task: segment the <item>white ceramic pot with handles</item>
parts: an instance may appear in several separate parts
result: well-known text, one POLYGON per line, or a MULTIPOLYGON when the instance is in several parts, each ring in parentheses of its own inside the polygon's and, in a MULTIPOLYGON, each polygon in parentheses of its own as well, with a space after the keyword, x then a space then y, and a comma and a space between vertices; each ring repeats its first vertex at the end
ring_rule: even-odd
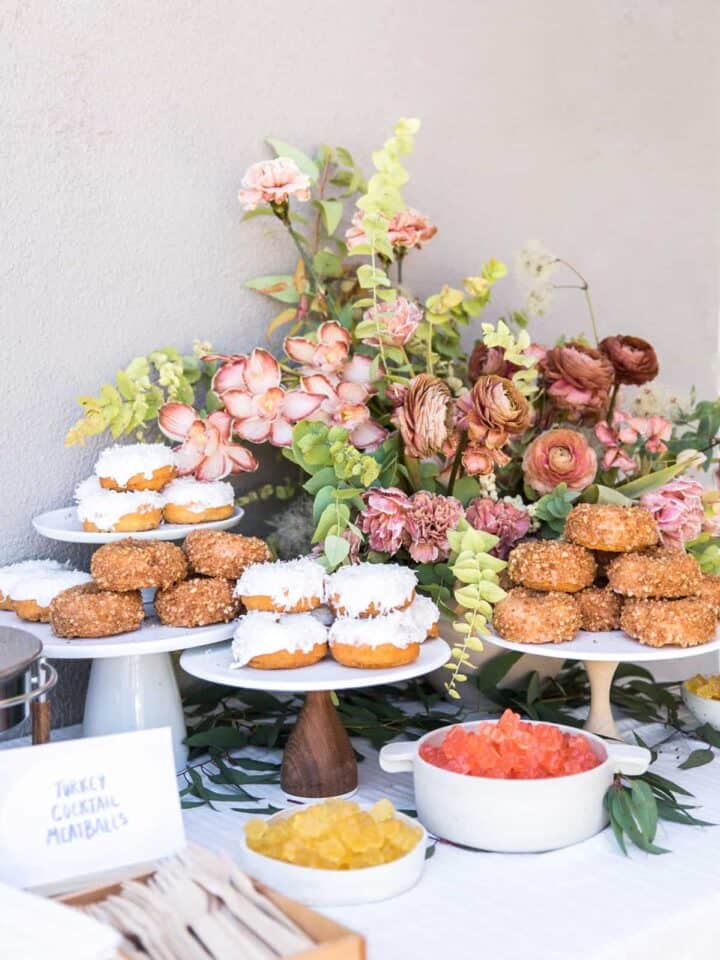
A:
MULTIPOLYGON (((644 773, 651 760, 650 752, 644 748, 601 738, 583 731, 600 763, 596 768, 578 774, 542 779, 515 780, 470 776, 449 771, 426 762, 419 754, 422 745, 439 746, 450 728, 446 727, 427 734, 417 741, 392 743, 382 748, 379 759, 381 768, 389 773, 412 772, 418 818, 431 834, 455 843, 478 849, 499 852, 541 852, 565 847, 585 840, 602 830, 609 822, 603 799, 616 773, 635 775, 644 773)), ((481 723, 498 722, 492 720, 461 724, 466 729, 473 732, 481 723)), ((552 724, 564 732, 577 735, 578 729, 552 724)))

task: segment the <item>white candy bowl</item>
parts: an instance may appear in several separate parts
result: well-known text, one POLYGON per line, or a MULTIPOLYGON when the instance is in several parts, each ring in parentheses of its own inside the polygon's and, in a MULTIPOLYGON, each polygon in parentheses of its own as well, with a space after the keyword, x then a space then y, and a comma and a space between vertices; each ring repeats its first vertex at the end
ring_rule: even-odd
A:
MULTIPOLYGON (((395 817, 421 830, 422 834, 415 847, 397 860, 376 866, 347 870, 331 870, 300 866, 267 857, 248 848, 243 831, 241 859, 244 869, 256 879, 277 891, 310 906, 323 907, 350 906, 390 899, 410 889, 419 881, 424 867, 427 841, 427 833, 419 822, 396 811, 395 817)), ((294 806, 269 818, 269 822, 290 816, 310 806, 294 806)))
POLYGON ((715 729, 720 730, 720 701, 700 696, 687 689, 684 682, 681 691, 683 700, 690 711, 700 724, 708 724, 715 729))
MULTIPOLYGON (((617 772, 634 775, 644 773, 650 762, 650 752, 644 748, 607 740, 583 731, 593 751, 602 762, 594 769, 578 774, 537 780, 510 780, 463 775, 442 769, 425 761, 419 754, 422 744, 439 745, 450 728, 446 727, 427 734, 418 741, 394 743, 385 746, 380 753, 380 766, 387 772, 413 772, 418 817, 430 833, 455 843, 478 849, 500 852, 541 852, 568 846, 585 840, 602 830, 609 823, 603 799, 617 772)), ((577 735, 580 730, 555 724, 564 732, 577 735)), ((471 731, 479 727, 480 721, 460 725, 471 731)))

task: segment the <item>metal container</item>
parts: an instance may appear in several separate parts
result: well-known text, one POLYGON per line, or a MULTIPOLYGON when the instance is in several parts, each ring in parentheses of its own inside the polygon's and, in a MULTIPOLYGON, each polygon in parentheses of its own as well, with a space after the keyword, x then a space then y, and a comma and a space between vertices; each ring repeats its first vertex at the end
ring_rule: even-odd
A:
MULTIPOLYGON (((10 627, 0 627, 0 739, 7 739, 28 717, 33 703, 46 708, 43 712, 47 712, 47 695, 57 682, 57 673, 42 657, 42 642, 30 632, 10 627)), ((40 742, 46 738, 34 730, 33 742, 40 742)))

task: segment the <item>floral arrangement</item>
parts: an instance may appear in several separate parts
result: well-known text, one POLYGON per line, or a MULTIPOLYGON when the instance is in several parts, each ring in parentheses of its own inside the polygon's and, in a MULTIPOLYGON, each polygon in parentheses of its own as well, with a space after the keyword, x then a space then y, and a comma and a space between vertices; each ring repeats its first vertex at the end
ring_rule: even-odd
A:
POLYGON ((692 473, 711 467, 720 424, 720 401, 679 401, 650 386, 659 374, 658 358, 652 344, 634 335, 600 335, 588 283, 573 265, 537 245, 520 253, 517 266, 528 287, 524 309, 490 322, 482 318, 507 267, 491 258, 475 272, 420 299, 402 284, 404 261, 433 240, 437 228, 402 197, 409 176, 404 164, 420 124, 405 118, 372 158, 373 172, 366 180, 347 149, 322 146, 312 158, 282 141, 269 140, 277 158, 254 163, 243 177, 239 197, 246 218, 271 217, 286 233, 297 256, 292 272, 255 277, 247 285, 283 307, 268 326, 268 337, 285 330, 281 354, 258 346, 247 354, 215 354, 208 344, 196 343, 189 357, 168 348, 135 360, 95 397, 82 397, 84 416, 68 433, 68 444, 110 428, 113 436, 144 432, 153 425, 178 446, 180 472, 208 480, 257 469, 254 447, 270 443, 303 471, 305 492, 313 498, 314 548, 329 569, 361 559, 402 562, 414 566, 421 586, 452 619, 458 637, 447 690, 455 697, 470 650, 479 648, 495 603, 504 596, 498 576, 513 545, 527 536, 556 537, 574 502, 641 503, 654 514, 666 545, 692 551, 707 571, 720 570, 720 493, 706 490, 692 473), (577 289, 588 309, 588 333, 547 346, 530 339, 527 323, 547 313, 558 290, 577 289), (471 323, 478 332, 469 352, 462 342, 471 323))

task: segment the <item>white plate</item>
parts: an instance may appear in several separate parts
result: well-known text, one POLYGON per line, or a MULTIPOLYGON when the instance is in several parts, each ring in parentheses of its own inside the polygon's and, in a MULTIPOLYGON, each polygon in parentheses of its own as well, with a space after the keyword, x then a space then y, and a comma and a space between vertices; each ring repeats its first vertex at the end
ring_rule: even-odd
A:
POLYGON ((684 648, 675 646, 661 647, 652 647, 644 645, 633 639, 621 630, 601 632, 580 631, 573 640, 561 643, 527 644, 511 642, 493 634, 492 643, 500 647, 526 654, 532 654, 563 659, 615 662, 644 662, 649 661, 682 659, 720 650, 720 629, 713 640, 698 646, 684 648))
POLYGON ((285 670, 261 670, 248 667, 230 669, 233 662, 230 643, 216 644, 203 650, 186 651, 181 657, 180 665, 188 673, 201 679, 228 686, 269 691, 300 692, 333 690, 359 688, 397 682, 426 674, 438 668, 448 661, 451 647, 441 639, 427 640, 422 644, 418 659, 409 665, 384 669, 362 669, 345 667, 329 657, 311 666, 285 670))
POLYGON ((162 523, 158 528, 147 531, 129 533, 105 532, 88 532, 83 529, 78 517, 76 508, 72 506, 43 513, 33 519, 33 525, 39 533, 50 539, 66 542, 93 543, 106 543, 128 538, 144 540, 177 540, 182 539, 195 529, 229 529, 237 525, 245 512, 241 507, 235 507, 233 515, 225 519, 195 524, 170 524, 162 523))
POLYGON ((161 625, 154 615, 148 616, 138 630, 110 637, 94 639, 62 639, 55 636, 49 624, 35 623, 22 620, 12 612, 0 611, 0 626, 10 626, 23 629, 35 635, 43 644, 43 656, 52 659, 94 659, 170 652, 205 645, 231 637, 236 625, 234 622, 194 628, 180 628, 161 625))

